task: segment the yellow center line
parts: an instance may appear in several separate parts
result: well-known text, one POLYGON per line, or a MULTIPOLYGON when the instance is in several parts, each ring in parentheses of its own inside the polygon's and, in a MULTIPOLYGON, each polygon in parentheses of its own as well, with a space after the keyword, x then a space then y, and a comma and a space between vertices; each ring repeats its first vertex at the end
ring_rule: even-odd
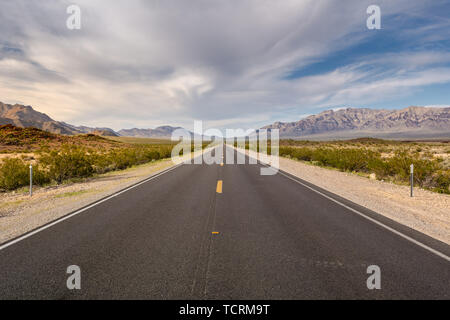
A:
POLYGON ((223 182, 222 180, 218 180, 216 190, 217 193, 222 193, 222 188, 223 182))

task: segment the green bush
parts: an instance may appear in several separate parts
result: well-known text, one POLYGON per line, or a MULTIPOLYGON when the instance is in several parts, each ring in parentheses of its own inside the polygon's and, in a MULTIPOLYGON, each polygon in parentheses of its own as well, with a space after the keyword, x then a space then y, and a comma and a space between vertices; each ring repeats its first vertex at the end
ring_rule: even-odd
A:
MULTIPOLYGON (((29 182, 30 175, 29 168, 29 164, 25 162, 21 159, 13 158, 4 159, 0 166, 0 189, 7 190, 13 190, 25 186, 29 185, 30 181, 29 182)), ((43 185, 49 182, 50 180, 46 172, 36 163, 33 167, 33 185, 43 185)))
MULTIPOLYGON (((104 173, 109 171, 125 169, 132 166, 170 157, 173 145, 136 145, 110 150, 94 150, 81 146, 71 144, 67 144, 56 150, 51 150, 48 146, 44 146, 39 153, 38 163, 33 166, 33 185, 43 185, 53 181, 60 183, 67 179, 89 177, 96 173, 104 173)), ((12 190, 29 184, 29 164, 22 159, 8 158, 0 162, 0 189, 5 190, 12 190)))
POLYGON ((305 161, 313 161, 322 166, 327 166, 337 168, 342 171, 368 171, 369 162, 377 157, 376 153, 365 149, 343 148, 315 148, 301 147, 297 148, 287 147, 280 147, 280 156, 289 156, 292 158, 305 161))
POLYGON ((340 148, 320 147, 316 148, 312 147, 286 147, 282 146, 280 149, 280 156, 287 156, 294 159, 313 162, 319 165, 336 168, 343 171, 371 173, 375 173, 378 179, 391 179, 398 182, 407 183, 410 177, 410 165, 414 164, 414 181, 415 185, 425 188, 431 189, 443 193, 449 193, 450 175, 449 170, 442 169, 439 159, 421 159, 419 154, 410 155, 406 150, 399 150, 393 157, 386 159, 382 158, 380 152, 371 151, 364 148, 340 148))
POLYGON ((59 183, 67 179, 76 178, 87 177, 93 174, 94 171, 93 166, 94 158, 91 154, 87 153, 86 149, 82 147, 71 145, 64 145, 60 151, 56 150, 51 151, 48 153, 42 154, 38 162, 43 165, 47 170, 49 178, 59 183))
POLYGON ((374 157, 368 161, 368 170, 371 172, 375 173, 377 178, 380 179, 384 179, 386 178, 394 175, 394 170, 389 164, 387 161, 385 161, 379 157, 374 157))
POLYGON ((439 169, 439 165, 437 161, 433 160, 423 160, 416 157, 414 158, 408 155, 405 151, 400 151, 402 152, 397 152, 395 156, 387 160, 387 164, 391 169, 391 174, 396 176, 397 180, 408 182, 409 181, 410 173, 410 165, 413 164, 414 166, 414 183, 422 187, 429 186, 432 179, 432 175, 439 169))
POLYGON ((313 152, 311 148, 307 148, 303 147, 299 148, 285 147, 281 147, 280 146, 279 151, 280 156, 284 156, 288 155, 292 158, 293 158, 304 161, 311 161, 313 156, 313 152))
POLYGON ((450 194, 450 171, 448 170, 440 170, 433 174, 432 179, 431 185, 429 187, 433 188, 436 192, 450 194))
POLYGON ((29 184, 29 167, 21 159, 13 158, 7 158, 2 161, 0 168, 0 188, 4 190, 13 190, 23 186, 29 184))
POLYGON ((37 185, 41 186, 49 183, 51 180, 47 172, 48 171, 43 170, 39 164, 35 164, 34 166, 33 164, 33 185, 37 185))

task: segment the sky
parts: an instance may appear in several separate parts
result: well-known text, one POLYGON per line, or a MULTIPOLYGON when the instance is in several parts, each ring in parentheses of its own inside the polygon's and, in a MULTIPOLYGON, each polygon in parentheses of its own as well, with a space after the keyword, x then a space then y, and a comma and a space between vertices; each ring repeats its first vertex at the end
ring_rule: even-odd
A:
POLYGON ((385 1, 340 0, 139 0, 88 0, 66 1, 0 0, 0 102, 30 105, 57 120, 79 125, 118 129, 129 128, 152 128, 162 125, 181 126, 192 130, 194 120, 202 120, 205 128, 257 128, 278 121, 296 121, 308 115, 342 107, 400 109, 412 105, 433 106, 450 105, 450 1, 389 0, 385 1), (81 9, 81 29, 70 30, 65 24, 69 16, 66 9, 74 3, 81 9), (370 15, 366 11, 369 5, 379 5, 381 12, 381 29, 368 29, 366 22, 370 15))

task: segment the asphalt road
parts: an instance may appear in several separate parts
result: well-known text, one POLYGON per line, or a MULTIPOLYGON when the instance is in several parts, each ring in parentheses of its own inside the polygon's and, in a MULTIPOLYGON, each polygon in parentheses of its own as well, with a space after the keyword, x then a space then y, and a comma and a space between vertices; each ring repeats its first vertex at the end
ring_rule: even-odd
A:
MULTIPOLYGON (((450 299, 450 277, 449 246, 395 223, 368 210, 297 179, 281 173, 271 176, 260 176, 261 165, 205 165, 184 164, 174 169, 17 242, 0 248, 0 299, 320 299, 450 299), (81 290, 68 290, 66 286, 67 275, 66 270, 70 264, 81 267, 81 290), (381 289, 368 290, 366 283, 368 276, 367 267, 371 265, 378 265, 381 271, 381 289), (370 220, 365 217, 381 222, 383 226, 370 220)), ((226 147, 226 158, 233 157, 233 150, 226 147)))

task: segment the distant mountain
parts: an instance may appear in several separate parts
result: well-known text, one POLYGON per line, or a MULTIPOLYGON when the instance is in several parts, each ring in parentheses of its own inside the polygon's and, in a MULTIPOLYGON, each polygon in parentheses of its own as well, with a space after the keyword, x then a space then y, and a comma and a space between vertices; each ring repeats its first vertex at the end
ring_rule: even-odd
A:
POLYGON ((60 122, 78 132, 85 133, 89 133, 104 136, 119 136, 119 134, 112 129, 104 127, 95 127, 79 126, 75 126, 68 124, 64 122, 60 122))
POLYGON ((285 123, 281 122, 276 122, 271 125, 263 127, 263 129, 280 129, 280 137, 289 138, 337 139, 361 137, 369 136, 383 138, 450 138, 450 107, 441 108, 421 107, 412 106, 404 109, 398 110, 373 109, 365 108, 348 108, 335 111, 331 110, 325 111, 317 115, 313 115, 298 121, 285 123))
POLYGON ((130 129, 123 129, 117 132, 122 136, 138 137, 157 138, 171 138, 173 132, 178 129, 183 129, 180 127, 165 126, 161 126, 154 129, 140 129, 136 128, 130 129))
POLYGON ((0 125, 11 124, 20 127, 33 127, 53 133, 59 134, 70 135, 90 133, 99 135, 110 136, 118 136, 118 134, 113 130, 109 128, 94 128, 83 126, 76 126, 68 124, 64 122, 56 121, 45 114, 34 110, 31 106, 27 106, 16 104, 13 105, 0 102, 0 125))
POLYGON ((161 138, 171 138, 172 132, 182 127, 162 126, 153 129, 139 129, 135 128, 131 129, 124 129, 117 132, 110 128, 100 127, 75 126, 64 122, 54 120, 45 114, 35 110, 30 106, 26 106, 18 104, 11 105, 0 102, 0 125, 11 124, 18 127, 33 127, 53 133, 60 134, 69 135, 84 134, 89 133, 104 136, 123 136, 138 137, 161 138))
MULTIPOLYGON (((450 107, 438 108, 414 106, 399 110, 372 109, 366 108, 347 108, 334 111, 330 110, 303 119, 296 122, 276 122, 271 125, 263 127, 263 129, 280 129, 280 137, 287 138, 318 139, 341 139, 363 137, 372 137, 394 139, 423 138, 450 138, 450 107)), ((173 132, 182 127, 162 126, 153 129, 123 129, 117 132, 109 128, 95 128, 84 126, 75 126, 67 123, 54 120, 47 115, 35 110, 30 106, 5 104, 0 101, 0 125, 10 124, 20 127, 35 127, 53 133, 68 135, 72 135, 90 133, 105 136, 120 136, 159 138, 170 139, 173 132)))
POLYGON ((0 102, 0 125, 11 124, 20 127, 35 127, 53 133, 72 135, 71 134, 81 133, 63 123, 54 120, 45 114, 34 110, 31 106, 25 106, 17 104, 13 105, 7 104, 0 102))

